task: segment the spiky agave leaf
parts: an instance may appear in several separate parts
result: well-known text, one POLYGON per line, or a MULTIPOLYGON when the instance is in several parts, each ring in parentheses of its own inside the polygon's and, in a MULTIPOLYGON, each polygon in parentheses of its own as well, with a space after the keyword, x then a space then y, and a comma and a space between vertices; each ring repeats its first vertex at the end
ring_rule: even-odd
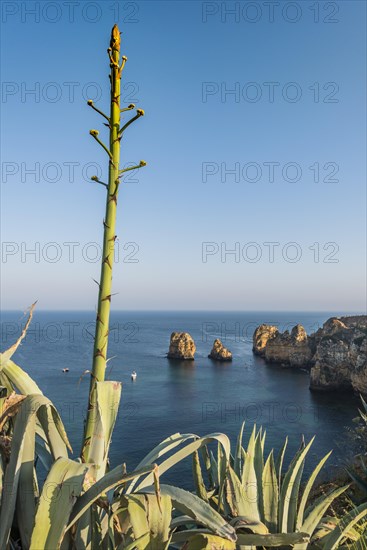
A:
POLYGON ((244 421, 241 426, 240 432, 239 432, 237 440, 236 449, 234 460, 234 465, 233 467, 235 472, 239 478, 240 479, 242 478, 243 462, 244 455, 243 454, 243 449, 242 445, 243 433, 245 425, 245 421, 244 421))
POLYGON ((195 451, 192 456, 193 460, 193 474, 194 482, 196 490, 196 494, 204 501, 209 502, 208 496, 203 477, 202 472, 199 455, 198 451, 195 451))
MULTIPOLYGON (((199 522, 213 533, 228 540, 235 541, 236 537, 235 529, 217 512, 208 504, 195 495, 179 488, 168 485, 162 484, 160 488, 162 495, 170 496, 175 509, 199 522)), ((139 491, 148 494, 154 493, 154 488, 149 487, 139 491)))
MULTIPOLYGON (((364 503, 359 506, 353 509, 348 513, 343 516, 335 528, 330 534, 326 536, 323 542, 323 550, 334 550, 339 548, 339 543, 348 536, 348 532, 359 522, 364 519, 367 515, 367 503, 364 503)), ((360 533, 360 538, 364 539, 364 534, 360 533)))
POLYGON ((67 529, 69 529, 73 526, 98 498, 115 487, 124 485, 133 479, 141 477, 141 476, 153 471, 157 466, 153 464, 127 474, 124 465, 120 465, 109 472, 91 486, 77 501, 73 509, 67 529))
POLYGON ((95 387, 96 395, 96 405, 94 417, 94 425, 89 447, 89 462, 96 464, 96 479, 100 479, 104 475, 108 457, 108 452, 118 412, 121 395, 121 383, 108 381, 97 382, 95 387))
MULTIPOLYGON (((299 528, 299 530, 308 533, 311 537, 315 532, 318 527, 322 521, 323 517, 327 510, 334 500, 340 496, 349 486, 345 486, 331 491, 327 495, 323 495, 314 501, 310 507, 306 510, 305 514, 305 518, 302 524, 299 528)), ((307 550, 307 545, 297 545, 295 550, 307 550)), ((321 538, 321 532, 317 535, 321 538)))
POLYGON ((275 464, 275 466, 278 478, 278 486, 280 489, 282 482, 282 470, 284 459, 285 454, 288 443, 288 437, 286 437, 282 447, 281 448, 278 454, 275 464))
POLYGON ((300 529, 303 523, 304 519, 304 514, 306 506, 308 499, 316 478, 322 469, 324 465, 330 456, 332 451, 328 452, 319 462, 309 477, 305 486, 302 493, 302 497, 298 509, 296 524, 297 529, 300 529))
POLYGON ((82 493, 85 476, 90 466, 65 458, 59 458, 52 466, 44 485, 40 498, 35 519, 35 524, 31 539, 30 550, 38 550, 41 548, 59 548, 61 544, 67 525, 72 508, 77 499, 82 493))
MULTIPOLYGON (((67 458, 67 446, 69 445, 64 428, 56 410, 50 400, 42 395, 28 395, 22 402, 14 423, 14 429, 11 442, 11 450, 9 462, 6 467, 3 483, 6 490, 3 491, 0 512, 0 548, 6 548, 14 515, 19 482, 30 490, 33 482, 34 447, 29 448, 30 442, 36 438, 36 419, 37 417, 46 436, 54 460, 60 457, 67 458), (50 413, 54 421, 50 424, 48 413, 50 413), (33 453, 33 460, 30 459, 33 453), (27 450, 25 447, 27 441, 27 450)), ((27 509, 27 516, 24 525, 28 532, 23 536, 27 539, 30 522, 27 509)), ((18 527, 23 528, 23 520, 18 527)), ((18 511, 21 513, 22 507, 18 511)))
MULTIPOLYGON (((193 440, 199 439, 199 436, 192 434, 185 434, 175 433, 167 438, 161 442, 146 455, 139 463, 136 467, 136 470, 140 469, 146 466, 156 462, 163 456, 178 446, 190 440, 195 439, 193 440)), ((138 479, 134 479, 128 486, 126 490, 126 494, 130 494, 132 492, 135 485, 138 479)))
POLYGON ((300 449, 292 461, 288 469, 281 486, 279 508, 279 532, 293 532, 297 510, 298 500, 298 495, 300 483, 300 479, 303 469, 305 458, 314 440, 313 437, 306 447, 300 449))
POLYGON ((273 451, 271 451, 264 466, 262 477, 262 492, 263 496, 262 500, 263 506, 261 515, 264 522, 272 533, 276 532, 278 523, 278 512, 279 494, 278 479, 274 462, 273 451))
POLYGON ((298 532, 296 533, 287 533, 267 534, 263 535, 259 534, 238 534, 238 545, 241 549, 244 546, 251 546, 258 547, 262 546, 268 548, 290 546, 292 546, 298 543, 309 543, 309 535, 306 533, 298 532))
MULTIPOLYGON (((229 463, 230 451, 230 442, 228 437, 224 434, 218 433, 214 433, 198 439, 191 443, 190 443, 159 464, 159 471, 161 475, 197 450, 211 442, 216 441, 220 443, 223 449, 225 460, 229 463)), ((136 492, 152 484, 153 480, 153 474, 149 474, 136 488, 136 492)))
POLYGON ((172 505, 170 497, 166 495, 161 496, 159 504, 156 495, 131 494, 133 495, 123 495, 121 498, 121 506, 120 511, 122 522, 122 527, 128 521, 131 527, 131 533, 129 538, 133 538, 131 542, 135 541, 136 549, 141 550, 148 548, 152 550, 164 550, 168 548, 171 538, 170 526, 172 510, 172 505))
POLYGON ((211 534, 196 534, 190 538, 182 548, 182 550, 203 550, 207 549, 222 550, 235 550, 236 546, 236 543, 211 534))
POLYGON ((37 394, 42 394, 41 390, 34 380, 22 369, 10 359, 4 360, 4 355, 0 353, 0 379, 4 384, 4 381, 11 390, 11 391, 18 390, 20 394, 24 395, 37 394))
POLYGON ((20 345, 22 341, 25 337, 33 316, 33 311, 37 302, 35 302, 30 306, 29 311, 28 318, 24 327, 19 337, 15 343, 9 348, 0 355, 0 365, 5 364, 10 360, 13 355, 20 345))
POLYGON ((260 516, 258 502, 258 483, 256 471, 259 471, 259 466, 255 464, 259 458, 258 453, 255 451, 257 435, 256 430, 256 426, 255 424, 248 443, 242 474, 242 485, 244 489, 244 498, 243 505, 246 506, 247 513, 242 515, 247 515, 256 520, 260 521, 260 516))

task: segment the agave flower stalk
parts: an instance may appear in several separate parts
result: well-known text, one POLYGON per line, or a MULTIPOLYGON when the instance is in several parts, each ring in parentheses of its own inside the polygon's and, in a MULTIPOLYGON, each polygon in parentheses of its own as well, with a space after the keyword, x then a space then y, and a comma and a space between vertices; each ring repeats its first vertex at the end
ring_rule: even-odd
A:
MULTIPOLYGON (((122 126, 120 122, 122 112, 133 110, 136 106, 132 104, 125 108, 121 109, 120 102, 120 93, 122 72, 127 60, 126 56, 120 57, 121 38, 117 24, 112 28, 110 46, 107 50, 110 62, 110 89, 111 93, 110 112, 109 117, 95 106, 90 99, 87 104, 108 121, 104 124, 109 128, 109 142, 108 146, 101 141, 98 130, 90 130, 90 134, 108 155, 109 162, 108 183, 101 182, 97 176, 93 176, 92 180, 104 186, 107 191, 105 217, 103 222, 104 230, 102 259, 97 312, 93 356, 93 361, 90 384, 88 413, 85 428, 82 459, 87 462, 89 451, 88 446, 92 434, 96 411, 96 399, 95 390, 96 382, 104 381, 107 358, 110 312, 112 292, 112 275, 114 260, 114 253, 116 236, 115 231, 118 193, 121 178, 126 170, 119 170, 120 156, 120 142, 127 127, 134 121, 144 115, 144 110, 137 109, 136 115, 122 126)), ((133 168, 139 168, 147 164, 142 160, 139 165, 133 168)))

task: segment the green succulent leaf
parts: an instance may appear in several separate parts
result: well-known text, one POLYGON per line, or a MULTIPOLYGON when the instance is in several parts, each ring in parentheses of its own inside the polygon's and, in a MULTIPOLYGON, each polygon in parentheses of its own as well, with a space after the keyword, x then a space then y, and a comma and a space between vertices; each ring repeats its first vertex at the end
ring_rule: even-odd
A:
POLYGON ((309 542, 309 535, 306 533, 293 533, 271 534, 264 535, 248 534, 238 534, 238 540, 237 544, 240 546, 244 545, 249 546, 264 546, 268 548, 272 547, 287 546, 293 545, 297 543, 305 542, 309 542))
POLYGON ((109 472, 91 486, 77 501, 73 509, 67 529, 70 529, 75 523, 90 507, 97 499, 105 493, 118 486, 123 485, 132 480, 153 471, 156 467, 155 465, 150 465, 135 471, 127 475, 126 473, 124 465, 120 465, 109 472))
MULTIPOLYGON (((178 446, 190 440, 195 439, 199 439, 199 436, 192 434, 184 434, 176 433, 162 441, 162 442, 150 451, 138 465, 137 464, 136 471, 146 466, 156 462, 161 457, 178 446)), ((137 479, 134 479, 129 485, 126 490, 126 494, 131 493, 135 485, 136 485, 137 479)))
POLYGON ((304 514, 307 502, 309 496, 313 486, 316 478, 322 469, 325 463, 331 455, 332 451, 331 451, 323 457, 317 465, 308 479, 306 484, 303 490, 302 497, 299 505, 298 510, 296 525, 297 529, 301 529, 304 519, 304 514))
POLYGON ((46 479, 40 499, 35 519, 35 526, 32 535, 30 546, 30 550, 38 550, 41 548, 59 548, 67 525, 72 508, 77 498, 82 493, 84 480, 89 467, 88 465, 76 462, 66 458, 59 458, 53 465, 46 479))
POLYGON ((238 435, 235 456, 234 461, 234 465, 233 467, 236 474, 239 478, 240 479, 242 478, 243 460, 243 448, 242 446, 243 434, 245 426, 245 421, 244 421, 241 426, 241 427, 240 431, 238 435))
MULTIPOLYGON (((170 497, 175 509, 199 522, 213 533, 228 540, 236 541, 236 536, 235 529, 225 521, 225 519, 208 504, 195 495, 179 488, 163 484, 160 488, 161 494, 170 497)), ((143 490, 144 493, 150 494, 154 492, 154 488, 150 487, 143 490)))
POLYGON ((247 513, 243 515, 249 516, 259 521, 260 517, 258 502, 259 501, 258 488, 258 482, 256 472, 256 470, 259 470, 259 465, 254 463, 258 461, 258 453, 255 449, 256 443, 256 426, 255 424, 252 433, 250 437, 246 453, 242 475, 242 485, 244 490, 245 498, 244 502, 246 506, 247 513))
POLYGON ((305 458, 314 440, 313 437, 307 446, 306 446, 298 452, 292 461, 285 476, 281 487, 279 509, 279 528, 280 532, 293 532, 297 509, 299 488, 300 484, 300 479, 303 469, 305 458))
POLYGON ((235 550, 236 544, 233 542, 214 535, 201 533, 203 534, 197 534, 191 537, 184 546, 182 550, 203 550, 207 549, 218 550, 235 550))
MULTIPOLYGON (((190 443, 159 464, 159 468, 160 476, 172 467, 197 450, 211 442, 216 441, 222 445, 226 461, 229 462, 230 454, 230 443, 229 439, 226 435, 219 433, 214 433, 198 439, 194 442, 190 443)), ((136 489, 137 492, 153 483, 153 474, 149 474, 138 486, 136 489)), ((131 486, 128 491, 131 492, 131 486)))
MULTIPOLYGON (((359 506, 353 509, 342 518, 331 533, 324 538, 323 545, 323 550, 334 550, 339 548, 339 544, 343 539, 343 538, 348 536, 349 531, 360 521, 367 516, 367 503, 364 503, 359 506)), ((360 538, 363 539, 364 535, 360 533, 360 538)))
POLYGON ((203 477, 202 472, 199 455, 198 451, 195 451, 192 456, 193 458, 193 472, 194 482, 196 490, 196 494, 203 500, 207 502, 209 501, 208 496, 203 477))
POLYGON ((262 486, 263 500, 262 498, 263 505, 262 514, 264 522, 272 533, 276 532, 278 521, 278 510, 279 494, 278 479, 276 469, 274 462, 273 451, 271 451, 265 464, 262 476, 262 486))
MULTIPOLYGON (((57 412, 51 402, 44 395, 28 395, 22 402, 15 419, 11 447, 10 459, 4 474, 3 485, 7 490, 3 491, 0 512, 0 548, 6 548, 8 542, 15 509, 19 482, 30 488, 30 480, 26 480, 24 476, 32 475, 33 483, 33 465, 34 457, 31 462, 32 468, 28 465, 34 449, 33 444, 25 450, 25 444, 36 438, 36 415, 46 435, 54 460, 60 457, 67 458, 67 454, 64 429, 60 430, 62 424, 57 412), (53 418, 57 419, 56 423, 48 424, 48 412, 52 412, 53 418)), ((31 522, 28 515, 24 527, 26 532, 24 536, 25 540, 29 537, 29 527, 31 522)))

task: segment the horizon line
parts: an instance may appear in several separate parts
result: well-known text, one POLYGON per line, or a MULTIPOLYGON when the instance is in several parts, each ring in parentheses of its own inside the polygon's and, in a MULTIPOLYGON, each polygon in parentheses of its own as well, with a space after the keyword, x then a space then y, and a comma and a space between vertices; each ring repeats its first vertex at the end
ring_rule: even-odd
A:
MULTIPOLYGON (((180 313, 184 312, 191 313, 197 312, 202 313, 223 313, 273 313, 271 312, 282 313, 340 313, 341 310, 345 313, 367 315, 367 310, 354 310, 332 309, 296 309, 292 310, 284 309, 218 309, 146 309, 138 308, 136 309, 118 309, 111 311, 111 313, 132 312, 172 313, 180 313)), ((50 309, 36 309, 35 312, 81 312, 96 313, 96 309, 68 309, 64 308, 60 309, 58 308, 50 309)), ((21 312, 19 311, 27 312, 29 308, 28 307, 24 310, 20 308, 4 309, 0 311, 2 313, 21 312)))

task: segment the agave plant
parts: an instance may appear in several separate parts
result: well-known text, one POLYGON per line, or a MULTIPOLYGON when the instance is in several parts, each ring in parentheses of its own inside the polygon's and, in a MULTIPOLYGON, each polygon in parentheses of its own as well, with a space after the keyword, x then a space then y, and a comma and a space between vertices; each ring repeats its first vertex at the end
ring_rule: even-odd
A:
POLYGON ((266 546, 291 545, 298 550, 304 550, 316 546, 330 550, 349 540, 363 539, 363 532, 353 531, 354 526, 367 515, 366 504, 352 511, 340 521, 336 518, 324 517, 332 502, 347 489, 348 485, 334 489, 310 503, 309 498, 316 479, 331 453, 321 459, 301 489, 302 476, 306 457, 313 443, 313 438, 307 445, 302 441, 301 447, 291 461, 286 472, 282 472, 287 443, 286 439, 276 459, 272 449, 265 459, 264 453, 266 433, 254 426, 246 450, 242 445, 244 423, 239 434, 235 453, 227 463, 226 458, 219 447, 217 457, 207 451, 204 456, 205 468, 212 485, 207 489, 205 485, 203 473, 198 452, 193 457, 193 469, 197 495, 221 513, 236 530, 238 544, 248 546, 266 546))

